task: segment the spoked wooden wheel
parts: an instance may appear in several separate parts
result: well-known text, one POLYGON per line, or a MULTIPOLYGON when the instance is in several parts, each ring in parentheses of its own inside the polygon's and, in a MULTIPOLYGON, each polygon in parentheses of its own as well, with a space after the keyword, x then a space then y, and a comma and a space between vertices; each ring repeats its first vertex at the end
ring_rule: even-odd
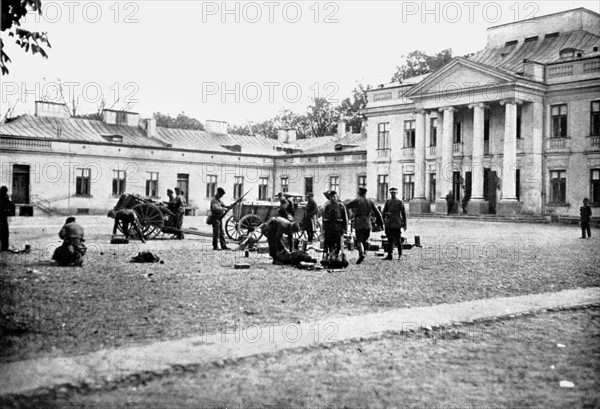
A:
MULTIPOLYGON (((162 213, 158 207, 149 203, 143 203, 135 205, 132 209, 136 212, 138 217, 142 230, 145 239, 151 239, 156 237, 161 232, 164 227, 164 218, 162 213)), ((136 231, 131 225, 129 231, 136 231)))
POLYGON ((256 215, 252 214, 248 214, 241 219, 238 224, 238 228, 239 238, 249 238, 257 242, 263 235, 261 229, 258 227, 264 222, 256 215))
POLYGON ((225 224, 225 231, 228 237, 234 241, 238 241, 240 238, 240 233, 238 229, 238 225, 239 223, 235 220, 235 216, 231 215, 227 220, 225 224))

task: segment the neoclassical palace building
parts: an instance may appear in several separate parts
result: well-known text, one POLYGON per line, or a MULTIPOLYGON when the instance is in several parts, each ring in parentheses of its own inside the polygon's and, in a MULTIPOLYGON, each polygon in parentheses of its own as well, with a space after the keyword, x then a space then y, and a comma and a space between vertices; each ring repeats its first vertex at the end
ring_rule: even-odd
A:
POLYGON ((102 120, 71 119, 64 105, 38 101, 35 115, 22 115, 0 125, 0 184, 7 185, 22 214, 101 214, 113 206, 121 193, 136 193, 151 199, 165 199, 165 189, 180 186, 186 193, 190 208, 205 211, 217 186, 223 186, 228 193, 227 199, 235 199, 252 188, 247 200, 270 201, 278 191, 304 194, 314 191, 318 204, 325 201, 320 192, 335 188, 344 200, 355 196, 358 186, 367 186, 370 196, 383 203, 391 186, 398 187, 411 213, 447 213, 446 195, 455 197, 454 213, 466 194, 469 214, 578 216, 582 198, 589 197, 596 217, 600 201, 600 15, 583 8, 489 28, 486 48, 470 56, 457 58, 433 73, 368 90, 362 133, 348 134, 340 123, 338 136, 297 140, 294 130, 280 130, 278 139, 227 134, 227 123, 207 120, 205 131, 160 128, 153 119, 141 119, 137 113, 105 110, 102 120))
POLYGON ((447 213, 446 195, 455 197, 454 212, 464 196, 469 197, 467 213, 511 215, 517 214, 578 216, 582 199, 587 196, 593 204, 600 205, 600 18, 597 13, 581 8, 533 19, 489 28, 486 48, 471 56, 456 58, 436 72, 396 83, 380 86, 368 92, 368 105, 364 112, 367 119, 367 164, 368 185, 383 201, 389 186, 394 185, 400 190, 412 213, 447 213))

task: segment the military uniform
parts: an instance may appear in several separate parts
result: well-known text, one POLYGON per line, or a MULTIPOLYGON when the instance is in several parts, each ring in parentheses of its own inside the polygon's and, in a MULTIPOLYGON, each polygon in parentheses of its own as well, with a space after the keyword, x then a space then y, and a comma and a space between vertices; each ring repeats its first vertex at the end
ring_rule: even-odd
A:
POLYGON ((1 251, 8 251, 9 247, 9 234, 8 217, 15 215, 15 207, 8 196, 7 192, 8 192, 7 188, 3 186, 0 192, 0 233, 1 251))
POLYGON ((309 242, 312 242, 314 238, 314 234, 317 227, 317 223, 318 207, 316 203, 312 197, 309 197, 307 203, 305 210, 305 214, 303 222, 303 227, 307 234, 307 238, 309 242))
POLYGON ((52 258, 60 265, 65 266, 73 265, 74 266, 81 266, 83 262, 83 257, 86 253, 87 249, 83 243, 84 241, 84 231, 82 227, 74 221, 66 223, 59 232, 59 236, 63 241, 62 245, 57 248, 54 253, 52 258))
POLYGON ((398 245, 400 259, 402 253, 401 228, 406 228, 407 227, 405 208, 402 201, 397 198, 391 198, 386 201, 383 210, 383 215, 385 223, 385 234, 387 238, 387 255, 386 259, 391 259, 392 257, 394 245, 398 245))
POLYGON ((289 264, 290 255, 293 250, 293 233, 298 230, 298 228, 294 229, 295 225, 294 223, 283 217, 275 217, 271 219, 261 227, 263 232, 267 237, 269 249, 269 254, 273 259, 273 264, 289 264), (286 241, 283 236, 288 236, 286 241))
POLYGON ((131 224, 136 230, 142 242, 145 242, 142 229, 139 220, 135 211, 131 209, 122 209, 114 213, 115 220, 113 230, 113 235, 117 234, 118 225, 118 221, 122 221, 122 226, 125 237, 128 238, 129 234, 129 225, 131 224))
POLYGON ((213 235, 212 242, 213 246, 213 250, 219 250, 219 243, 222 250, 228 250, 227 244, 225 240, 225 235, 223 227, 222 219, 227 210, 227 208, 218 196, 219 195, 215 195, 211 200, 210 206, 210 210, 212 218, 213 235))
MULTIPOLYGON (((372 228, 371 216, 374 215, 379 226, 383 225, 382 217, 374 202, 364 196, 360 196, 347 204, 347 209, 353 209, 354 216, 353 221, 353 227, 355 232, 358 245, 359 256, 358 265, 363 259, 367 248, 367 244, 372 228)), ((363 190, 366 194, 366 189, 363 190)))
POLYGON ((344 234, 346 233, 348 220, 346 209, 343 203, 336 201, 329 201, 325 206, 323 210, 323 226, 325 239, 324 250, 327 253, 332 251, 337 255, 341 250, 341 241, 344 234))
MULTIPOLYGON (((180 230, 182 228, 185 211, 187 204, 183 195, 184 194, 176 194, 174 201, 174 211, 177 217, 176 228, 180 230)), ((176 235, 177 239, 184 239, 184 234, 179 231, 176 235)))

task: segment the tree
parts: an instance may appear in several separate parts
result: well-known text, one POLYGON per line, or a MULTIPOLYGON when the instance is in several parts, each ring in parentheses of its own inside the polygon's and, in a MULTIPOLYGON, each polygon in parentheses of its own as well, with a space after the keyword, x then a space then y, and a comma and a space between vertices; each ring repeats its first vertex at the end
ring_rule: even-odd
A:
POLYGON ((307 116, 306 114, 308 128, 312 137, 320 137, 333 134, 335 132, 337 123, 340 117, 339 111, 335 108, 324 98, 315 98, 313 103, 314 104, 308 107, 307 116))
MULTIPOLYGON (((51 48, 46 32, 32 32, 26 29, 20 28, 21 20, 30 10, 41 14, 41 0, 2 0, 1 5, 1 32, 7 31, 9 37, 16 37, 15 42, 28 53, 30 49, 32 54, 39 54, 46 58, 48 57, 42 45, 46 45, 49 48, 51 48)), ((9 72, 7 65, 11 60, 6 53, 3 40, 0 37, 0 67, 3 75, 7 75, 9 72)))
POLYGON ((362 125, 362 114, 359 112, 366 107, 367 102, 366 91, 370 89, 370 86, 365 87, 363 84, 359 84, 352 92, 352 98, 347 98, 343 100, 338 108, 339 116, 347 122, 348 126, 353 133, 357 133, 360 132, 362 125))
POLYGON ((397 70, 390 82, 400 82, 405 79, 432 72, 440 68, 449 62, 452 58, 452 49, 445 49, 436 54, 430 55, 418 50, 414 51, 401 57, 405 59, 405 63, 401 66, 397 66, 397 70))
POLYGON ((204 126, 199 120, 190 117, 185 114, 185 112, 181 112, 175 119, 168 114, 163 114, 159 112, 155 112, 153 116, 156 120, 156 125, 161 127, 168 128, 186 129, 197 130, 204 130, 204 126))

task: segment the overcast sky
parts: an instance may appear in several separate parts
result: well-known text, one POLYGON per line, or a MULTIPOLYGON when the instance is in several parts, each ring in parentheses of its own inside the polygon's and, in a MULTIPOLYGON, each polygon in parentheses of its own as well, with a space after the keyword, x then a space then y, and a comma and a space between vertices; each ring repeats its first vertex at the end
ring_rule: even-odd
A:
POLYGON ((108 107, 127 108, 146 117, 157 111, 174 115, 182 111, 201 120, 214 119, 237 124, 269 118, 284 108, 303 113, 314 96, 326 97, 334 103, 349 96, 358 83, 374 85, 388 83, 403 55, 417 49, 432 53, 450 47, 457 56, 482 49, 486 45, 486 27, 579 7, 599 12, 599 1, 493 2, 457 1, 453 2, 349 1, 297 1, 217 2, 154 0, 135 1, 43 1, 44 16, 28 15, 24 28, 47 31, 52 47, 47 49, 48 59, 24 53, 14 45, 13 39, 2 34, 11 60, 10 74, 1 78, 1 106, 3 115, 9 105, 16 105, 15 114, 34 112, 34 100, 44 98, 58 102, 55 85, 58 78, 65 83, 65 92, 79 98, 78 111, 83 114, 95 111, 102 97, 108 107))

